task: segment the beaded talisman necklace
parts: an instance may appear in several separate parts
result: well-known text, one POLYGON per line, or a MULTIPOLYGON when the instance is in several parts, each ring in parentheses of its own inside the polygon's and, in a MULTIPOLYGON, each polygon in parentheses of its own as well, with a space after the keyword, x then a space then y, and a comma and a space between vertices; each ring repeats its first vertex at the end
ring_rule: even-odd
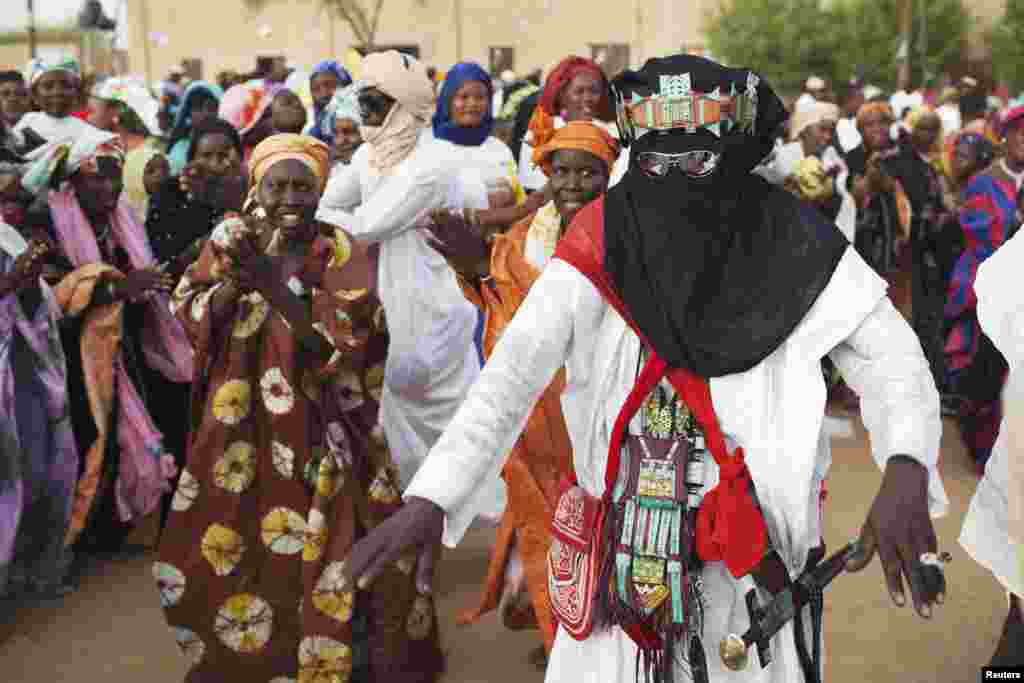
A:
MULTIPOLYGON (((708 456, 703 433, 691 412, 664 379, 645 400, 639 412, 641 432, 627 437, 623 462, 624 470, 615 491, 613 515, 616 524, 614 583, 611 613, 645 620, 659 633, 663 644, 661 667, 670 670, 678 659, 687 660, 694 682, 707 681, 707 669, 702 643, 703 590, 695 544, 695 522, 704 482, 704 464, 708 456), (678 650, 680 644, 685 648, 681 654, 678 650)), ((637 375, 646 355, 641 350, 638 360, 637 375)))

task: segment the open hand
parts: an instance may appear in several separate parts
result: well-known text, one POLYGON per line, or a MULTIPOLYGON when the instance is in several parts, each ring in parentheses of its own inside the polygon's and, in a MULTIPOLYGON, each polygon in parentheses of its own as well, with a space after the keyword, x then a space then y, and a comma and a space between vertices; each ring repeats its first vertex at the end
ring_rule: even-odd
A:
POLYGON ((444 524, 444 511, 433 502, 422 498, 409 497, 402 507, 355 544, 351 549, 345 563, 347 580, 361 590, 370 586, 383 570, 394 564, 414 549, 419 553, 416 581, 417 589, 422 594, 432 594, 433 573, 444 524))
POLYGON ((937 540, 929 512, 927 486, 929 474, 924 466, 906 456, 893 456, 887 463, 882 485, 873 503, 861 533, 862 550, 850 558, 847 564, 847 571, 860 571, 869 565, 877 550, 881 562, 886 584, 894 604, 901 608, 906 602, 903 583, 905 577, 911 589, 913 603, 919 615, 926 619, 931 618, 933 606, 944 602, 946 589, 945 579, 940 563, 928 564, 922 562, 922 554, 937 554, 937 540))
POLYGON ((476 275, 485 273, 489 271, 490 247, 486 241, 483 230, 478 226, 472 225, 462 214, 441 210, 431 212, 431 224, 426 227, 429 244, 445 257, 454 270, 463 274, 476 275))
POLYGON ((118 281, 116 287, 121 298, 131 301, 136 301, 149 291, 169 292, 174 288, 175 284, 173 276, 159 268, 154 267, 131 271, 123 280, 118 281))
POLYGON ((55 247, 49 240, 33 239, 29 241, 27 249, 15 259, 14 269, 15 275, 19 282, 23 284, 37 279, 40 275, 47 258, 55 247))

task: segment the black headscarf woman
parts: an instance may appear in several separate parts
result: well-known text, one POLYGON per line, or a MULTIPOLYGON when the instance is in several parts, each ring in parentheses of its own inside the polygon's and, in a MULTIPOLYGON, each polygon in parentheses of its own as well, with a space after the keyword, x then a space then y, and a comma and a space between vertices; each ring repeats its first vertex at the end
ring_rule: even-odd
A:
POLYGON ((685 368, 705 378, 747 371, 769 355, 789 336, 825 287, 849 242, 820 213, 750 172, 772 151, 776 133, 788 115, 780 99, 760 77, 745 69, 730 69, 700 57, 682 55, 648 61, 640 71, 626 71, 613 81, 624 142, 631 145, 629 169, 620 183, 609 190, 604 202, 605 268, 636 324, 661 357, 673 366, 685 368), (698 126, 694 130, 644 131, 622 116, 623 105, 653 95, 716 94, 733 97, 740 109, 756 103, 756 114, 747 120, 723 122, 716 127, 698 126), (650 154, 667 154, 683 173, 650 154))

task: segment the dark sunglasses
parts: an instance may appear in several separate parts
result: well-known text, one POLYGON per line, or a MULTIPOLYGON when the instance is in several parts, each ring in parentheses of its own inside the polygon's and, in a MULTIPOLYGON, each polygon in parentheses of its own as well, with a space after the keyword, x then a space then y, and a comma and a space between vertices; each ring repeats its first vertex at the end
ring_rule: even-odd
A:
POLYGON ((642 152, 637 157, 637 165, 648 177, 662 178, 666 177, 673 167, 678 167, 687 177, 697 179, 706 177, 713 173, 719 162, 721 155, 708 150, 695 150, 681 153, 642 152))
POLYGON ((359 94, 358 101, 360 112, 363 118, 373 118, 386 116, 395 102, 395 100, 387 95, 378 91, 367 91, 359 94))

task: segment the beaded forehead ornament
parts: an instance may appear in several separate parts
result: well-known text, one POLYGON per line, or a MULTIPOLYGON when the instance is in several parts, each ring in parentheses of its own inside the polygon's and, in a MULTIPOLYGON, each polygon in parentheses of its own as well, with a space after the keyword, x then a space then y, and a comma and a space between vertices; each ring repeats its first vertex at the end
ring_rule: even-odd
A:
POLYGON ((643 97, 634 93, 628 103, 624 93, 613 86, 619 127, 626 138, 631 141, 648 131, 657 130, 663 131, 681 129, 692 134, 702 127, 718 137, 737 128, 748 134, 754 134, 757 111, 757 95, 758 75, 748 73, 745 91, 738 93, 735 82, 730 87, 730 92, 724 95, 719 87, 710 93, 696 92, 692 90, 690 73, 678 75, 660 75, 659 94, 643 97))

